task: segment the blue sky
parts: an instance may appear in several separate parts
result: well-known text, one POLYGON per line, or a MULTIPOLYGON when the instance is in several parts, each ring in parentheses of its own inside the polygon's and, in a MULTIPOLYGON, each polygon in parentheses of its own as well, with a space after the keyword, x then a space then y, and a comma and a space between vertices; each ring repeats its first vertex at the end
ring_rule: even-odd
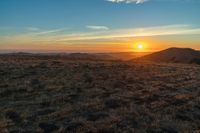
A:
MULTIPOLYGON (((64 47, 69 47, 78 46, 81 50, 81 42, 83 47, 88 46, 95 47, 98 45, 106 46, 106 44, 114 46, 115 42, 117 47, 120 41, 121 44, 131 40, 131 41, 138 40, 138 36, 143 37, 153 36, 153 40, 162 40, 163 36, 169 41, 174 39, 177 42, 173 44, 179 45, 178 40, 173 38, 180 38, 180 35, 184 34, 184 36, 188 34, 187 41, 196 48, 200 48, 198 46, 200 36, 200 1, 198 0, 0 0, 0 49, 30 48, 37 46, 39 50, 41 46, 44 50, 46 46, 55 49, 52 45, 56 45, 61 48, 64 47), (152 33, 146 32, 149 28, 157 33, 152 33), (165 30, 166 34, 163 34, 163 30, 165 30), (73 36, 74 39, 68 39, 73 36), (174 33, 174 31, 178 31, 178 33, 174 33), (157 37, 161 34, 161 38, 157 37), (119 41, 116 42, 114 38, 119 41), (94 44, 93 46, 88 44, 94 44)), ((180 47, 182 42, 180 40, 180 47)))

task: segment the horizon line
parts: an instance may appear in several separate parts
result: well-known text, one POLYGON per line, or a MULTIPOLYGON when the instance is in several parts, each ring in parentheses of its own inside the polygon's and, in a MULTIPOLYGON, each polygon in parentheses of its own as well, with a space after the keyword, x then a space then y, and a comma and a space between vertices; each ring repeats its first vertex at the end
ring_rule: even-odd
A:
POLYGON ((36 54, 57 54, 61 53, 62 55, 62 53, 66 54, 77 53, 89 53, 93 54, 92 53, 96 54, 107 53, 152 53, 161 51, 172 48, 187 49, 192 49, 196 51, 200 51, 200 49, 196 49, 188 47, 167 47, 169 48, 165 48, 160 50, 144 51, 132 51, 134 50, 127 51, 129 50, 125 51, 104 51, 106 52, 101 51, 97 52, 99 51, 91 50, 80 51, 72 50, 43 50, 39 49, 35 50, 30 49, 22 50, 18 49, 20 50, 14 49, 0 49, 0 54, 6 54, 21 53, 36 54))

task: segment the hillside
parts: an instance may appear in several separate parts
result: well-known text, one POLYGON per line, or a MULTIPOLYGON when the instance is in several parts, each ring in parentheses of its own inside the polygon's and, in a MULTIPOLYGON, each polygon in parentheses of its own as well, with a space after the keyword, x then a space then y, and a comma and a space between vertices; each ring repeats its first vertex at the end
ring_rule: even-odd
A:
MULTIPOLYGON (((143 60, 148 61, 162 62, 181 63, 193 63, 200 64, 200 51, 198 51, 193 49, 187 48, 171 48, 158 52, 154 52, 156 53, 151 54, 141 57, 137 58, 136 60, 145 61, 143 60)), ((134 60, 136 59, 132 59, 134 60)))

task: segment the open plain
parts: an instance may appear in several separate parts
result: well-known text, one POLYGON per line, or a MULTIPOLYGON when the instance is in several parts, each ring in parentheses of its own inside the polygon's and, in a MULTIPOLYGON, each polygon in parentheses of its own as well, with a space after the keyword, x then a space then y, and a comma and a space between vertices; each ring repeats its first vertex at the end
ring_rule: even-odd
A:
POLYGON ((24 56, 0 55, 0 131, 3 133, 57 133, 72 133, 76 132, 91 133, 129 133, 136 132, 159 133, 163 132, 167 133, 200 132, 200 66, 192 64, 157 63, 149 62, 130 62, 102 60, 71 60, 68 58, 53 56, 32 56, 30 55, 24 56))

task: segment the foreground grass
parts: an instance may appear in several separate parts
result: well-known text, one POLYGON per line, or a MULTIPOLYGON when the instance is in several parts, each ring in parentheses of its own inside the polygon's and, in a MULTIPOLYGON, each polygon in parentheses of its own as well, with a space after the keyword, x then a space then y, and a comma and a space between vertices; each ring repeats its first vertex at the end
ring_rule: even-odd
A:
POLYGON ((198 132, 200 129, 200 67, 195 65, 173 64, 137 63, 131 63, 116 61, 102 61, 72 60, 59 57, 28 57, 0 56, 0 132, 25 133, 37 132, 40 133, 58 132, 63 133, 81 132, 88 133, 118 133, 145 132, 149 133, 166 132, 172 133, 181 132, 198 132))

